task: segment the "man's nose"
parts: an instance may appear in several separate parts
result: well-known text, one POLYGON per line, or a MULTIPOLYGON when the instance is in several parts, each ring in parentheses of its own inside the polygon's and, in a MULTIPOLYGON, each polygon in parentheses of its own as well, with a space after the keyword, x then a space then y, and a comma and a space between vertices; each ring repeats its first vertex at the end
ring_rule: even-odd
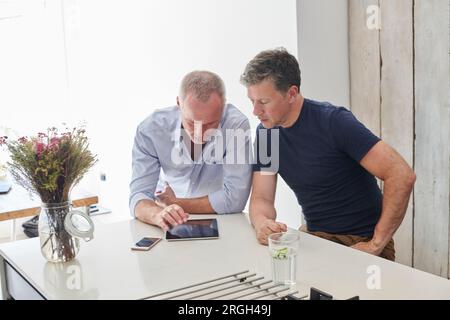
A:
POLYGON ((262 111, 261 107, 259 106, 257 102, 256 101, 253 105, 253 114, 256 116, 260 115, 262 111))
POLYGON ((194 125, 193 133, 194 137, 198 138, 196 139, 201 139, 201 138, 203 134, 203 125, 200 123, 196 123, 198 124, 194 125))

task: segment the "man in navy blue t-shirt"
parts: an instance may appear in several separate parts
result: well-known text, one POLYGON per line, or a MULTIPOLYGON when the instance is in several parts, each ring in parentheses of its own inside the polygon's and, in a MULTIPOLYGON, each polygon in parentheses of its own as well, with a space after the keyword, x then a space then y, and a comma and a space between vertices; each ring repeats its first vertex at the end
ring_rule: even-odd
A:
POLYGON ((328 103, 318 102, 304 98, 300 92, 300 70, 296 58, 283 49, 262 51, 249 62, 240 81, 247 87, 248 95, 253 105, 253 112, 260 120, 255 141, 256 163, 253 167, 253 185, 250 203, 250 217, 260 243, 267 244, 267 236, 272 233, 286 231, 286 225, 276 221, 276 211, 274 205, 277 177, 278 173, 294 192, 302 208, 306 223, 305 232, 392 260, 396 259, 392 237, 402 222, 415 180, 415 173, 397 152, 377 137, 355 118, 351 112, 342 107, 336 107, 328 103), (375 176, 384 181, 384 195, 378 186, 375 176))

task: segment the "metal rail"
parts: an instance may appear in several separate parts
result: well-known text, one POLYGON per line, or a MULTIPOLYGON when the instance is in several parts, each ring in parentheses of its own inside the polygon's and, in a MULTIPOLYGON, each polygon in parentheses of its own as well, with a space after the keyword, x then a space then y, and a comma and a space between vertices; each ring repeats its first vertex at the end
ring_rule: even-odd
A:
POLYGON ((270 280, 265 279, 262 275, 258 277, 256 273, 252 273, 248 270, 243 271, 227 275, 175 289, 152 295, 142 299, 152 299, 163 300, 180 299, 185 300, 202 299, 213 300, 211 299, 228 300, 244 299, 251 300, 263 299, 266 300, 300 300, 308 298, 308 295, 297 297, 300 291, 294 290, 288 286, 281 284, 277 284, 270 280))

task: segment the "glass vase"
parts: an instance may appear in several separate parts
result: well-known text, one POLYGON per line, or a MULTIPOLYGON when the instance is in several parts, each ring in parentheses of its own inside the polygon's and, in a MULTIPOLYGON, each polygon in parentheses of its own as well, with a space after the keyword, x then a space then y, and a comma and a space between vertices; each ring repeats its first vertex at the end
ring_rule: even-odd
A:
POLYGON ((52 262, 66 262, 75 258, 80 248, 80 243, 78 238, 71 235, 65 226, 65 221, 67 216, 71 210, 71 205, 69 201, 61 203, 42 203, 38 226, 41 251, 45 259, 52 262))

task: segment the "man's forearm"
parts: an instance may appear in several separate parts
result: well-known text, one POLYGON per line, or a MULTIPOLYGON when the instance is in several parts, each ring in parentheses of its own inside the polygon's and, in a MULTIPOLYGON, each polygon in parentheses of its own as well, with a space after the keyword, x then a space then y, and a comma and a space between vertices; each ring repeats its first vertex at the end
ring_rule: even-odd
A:
POLYGON ((145 200, 140 200, 137 204, 135 208, 135 215, 137 219, 145 223, 151 224, 155 224, 153 220, 154 216, 163 209, 157 203, 152 200, 148 199, 143 199, 145 200))
POLYGON ((214 209, 213 209, 209 200, 208 196, 202 196, 204 197, 186 199, 188 198, 176 198, 176 199, 174 203, 182 207, 184 211, 193 214, 211 214, 216 213, 214 209))
POLYGON ((251 223, 255 227, 264 221, 270 219, 275 221, 276 217, 276 211, 274 205, 271 201, 266 200, 262 198, 252 197, 250 201, 250 212, 249 214, 251 223))
POLYGON ((384 248, 391 239, 403 220, 408 204, 415 180, 415 176, 413 172, 407 174, 394 176, 384 181, 384 189, 382 211, 381 216, 375 228, 374 235, 372 241, 377 247, 384 248))

